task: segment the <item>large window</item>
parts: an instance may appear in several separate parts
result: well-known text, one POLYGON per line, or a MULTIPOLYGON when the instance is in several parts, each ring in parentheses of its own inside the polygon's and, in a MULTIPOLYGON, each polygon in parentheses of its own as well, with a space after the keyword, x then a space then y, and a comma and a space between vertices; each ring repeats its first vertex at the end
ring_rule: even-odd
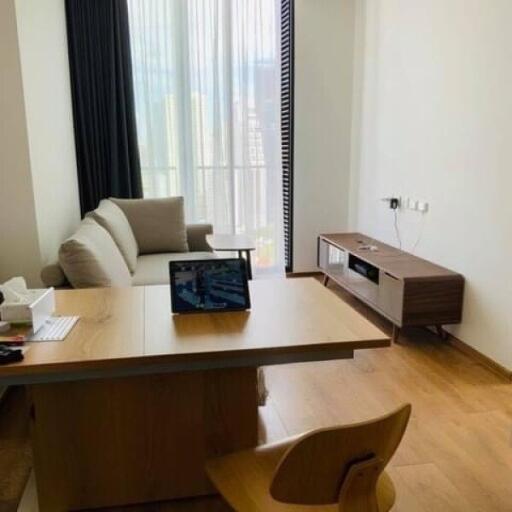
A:
POLYGON ((256 272, 284 270, 283 181, 281 146, 281 0, 129 0, 130 24, 139 145, 143 170, 144 193, 146 197, 184 195, 188 222, 212 222, 217 233, 247 233, 257 239, 256 272))

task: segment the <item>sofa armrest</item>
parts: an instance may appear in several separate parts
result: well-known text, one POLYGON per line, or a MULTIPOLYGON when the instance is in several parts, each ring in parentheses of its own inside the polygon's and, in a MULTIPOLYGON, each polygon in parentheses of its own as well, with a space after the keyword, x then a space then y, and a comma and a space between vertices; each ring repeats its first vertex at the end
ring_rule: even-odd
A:
POLYGON ((58 263, 54 263, 46 266, 41 270, 40 276, 43 283, 46 287, 53 287, 58 288, 69 287, 70 285, 62 269, 58 263))
POLYGON ((190 224, 186 226, 189 251, 192 252, 200 251, 201 252, 212 252, 211 248, 208 244, 206 240, 206 236, 213 233, 213 226, 210 224, 190 224))

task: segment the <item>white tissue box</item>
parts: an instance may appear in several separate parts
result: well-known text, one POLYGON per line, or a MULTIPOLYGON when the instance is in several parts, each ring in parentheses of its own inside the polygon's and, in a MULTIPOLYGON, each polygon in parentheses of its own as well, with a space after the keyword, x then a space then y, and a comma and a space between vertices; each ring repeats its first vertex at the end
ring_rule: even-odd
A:
POLYGON ((5 303, 0 306, 0 316, 1 320, 14 324, 29 324, 33 326, 33 331, 36 332, 55 311, 55 292, 53 287, 49 289, 39 289, 29 290, 31 297, 31 301, 29 304, 25 303, 5 303))

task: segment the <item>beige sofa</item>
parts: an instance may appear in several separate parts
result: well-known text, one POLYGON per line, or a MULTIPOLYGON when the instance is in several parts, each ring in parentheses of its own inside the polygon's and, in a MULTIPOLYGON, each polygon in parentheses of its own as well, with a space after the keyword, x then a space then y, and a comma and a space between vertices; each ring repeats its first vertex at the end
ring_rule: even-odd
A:
POLYGON ((99 287, 155 285, 169 283, 168 262, 172 260, 215 258, 206 241, 206 235, 212 233, 212 226, 208 224, 185 225, 183 197, 130 200, 112 199, 102 201, 97 209, 87 214, 75 233, 61 245, 59 252, 59 261, 44 268, 40 274, 45 286, 82 288, 99 287))
MULTIPOLYGON (((45 286, 82 288, 99 287, 155 285, 169 283, 168 261, 175 260, 207 259, 216 257, 206 242, 206 235, 212 233, 212 226, 208 224, 185 225, 183 198, 131 200, 110 199, 101 201, 98 208, 86 216, 75 233, 62 244, 59 251, 59 261, 44 268, 40 274, 45 286)), ((258 369, 258 393, 260 405, 265 405, 268 392, 266 388, 263 370, 258 369)))

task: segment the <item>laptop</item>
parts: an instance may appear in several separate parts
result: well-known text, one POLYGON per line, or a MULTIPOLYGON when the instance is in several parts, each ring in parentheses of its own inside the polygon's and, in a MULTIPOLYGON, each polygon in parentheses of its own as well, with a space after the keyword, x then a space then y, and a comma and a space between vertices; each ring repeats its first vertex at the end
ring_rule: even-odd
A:
POLYGON ((174 261, 169 262, 172 313, 211 312, 243 311, 251 308, 247 275, 246 263, 244 259, 237 258, 217 259, 174 261))

